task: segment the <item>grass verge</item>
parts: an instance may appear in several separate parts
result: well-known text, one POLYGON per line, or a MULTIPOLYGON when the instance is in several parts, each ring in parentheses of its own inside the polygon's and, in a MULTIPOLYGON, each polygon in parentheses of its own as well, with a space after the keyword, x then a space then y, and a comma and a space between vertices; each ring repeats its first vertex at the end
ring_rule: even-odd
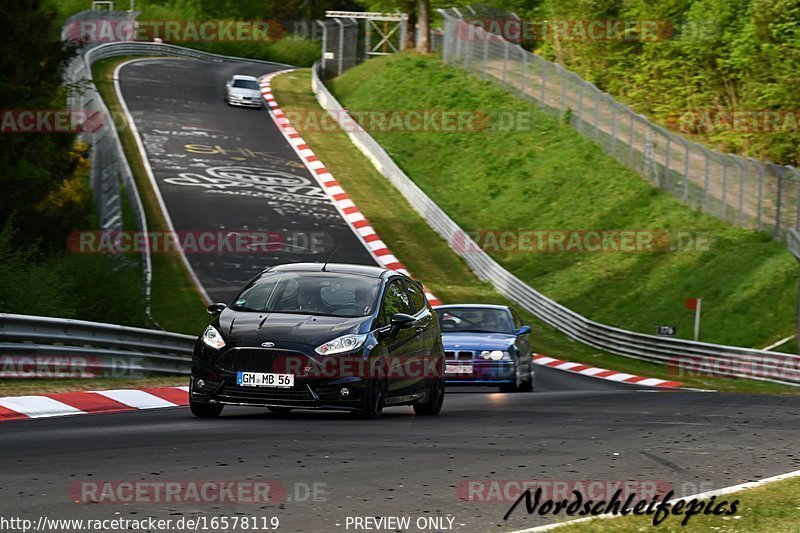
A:
POLYGON ((373 121, 367 126, 403 170, 467 232, 481 233, 483 247, 497 261, 540 292, 598 322, 652 334, 659 325, 676 325, 679 338, 693 338, 693 313, 683 307, 686 297, 703 298, 702 341, 743 346, 765 346, 794 332, 796 313, 797 265, 784 243, 766 235, 736 228, 716 218, 691 209, 627 169, 571 127, 541 111, 538 106, 508 93, 502 88, 431 57, 403 53, 364 62, 333 81, 332 90, 349 111, 389 112, 412 110, 466 112, 475 126, 451 132, 425 128, 386 127, 373 121), (627 251, 596 251, 580 246, 558 244, 568 231, 571 239, 586 231, 635 232, 646 240, 639 246, 629 246, 627 251), (543 231, 543 245, 536 251, 525 251, 531 239, 535 245, 539 236, 525 232, 543 231), (511 241, 491 241, 503 232, 511 232, 511 241))
POLYGON ((98 390, 131 388, 136 389, 154 387, 185 386, 188 382, 188 376, 162 376, 158 377, 122 379, 118 378, 76 379, 61 379, 8 379, 0 380, 0 396, 15 396, 98 390))
MULTIPOLYGON (((392 251, 426 286, 445 302, 482 302, 512 305, 534 329, 534 346, 537 351, 556 357, 561 356, 569 360, 648 376, 680 381, 692 387, 744 392, 780 392, 799 393, 796 388, 769 383, 698 376, 678 376, 675 371, 659 365, 601 352, 574 341, 542 323, 497 293, 490 284, 480 281, 439 235, 435 233, 394 187, 378 173, 369 161, 352 145, 344 132, 327 129, 323 131, 303 131, 303 137, 333 174, 392 251)), ((282 109, 293 117, 318 116, 321 110, 310 89, 310 70, 299 70, 273 78, 272 84, 274 93, 282 109)))
MULTIPOLYGON (((152 314, 157 323, 165 330, 190 334, 199 334, 209 321, 204 302, 193 283, 179 255, 175 253, 158 253, 151 256, 153 271, 151 297, 152 314)), ((114 69, 121 63, 135 58, 125 57, 100 61, 93 66, 93 74, 96 86, 113 116, 117 117, 116 126, 127 159, 129 163, 144 206, 149 232, 162 232, 169 231, 144 166, 132 131, 128 126, 115 92, 113 81, 114 69)))
MULTIPOLYGON (((737 514, 730 516, 695 515, 689 519, 687 526, 681 526, 682 516, 668 516, 657 528, 658 532, 675 533, 689 531, 716 531, 723 532, 748 531, 791 532, 798 531, 797 518, 800 507, 800 477, 788 479, 718 497, 716 502, 739 500, 737 514)), ((628 516, 612 519, 600 519, 572 525, 566 525, 555 530, 561 532, 639 532, 653 529, 652 517, 642 516, 628 516)))

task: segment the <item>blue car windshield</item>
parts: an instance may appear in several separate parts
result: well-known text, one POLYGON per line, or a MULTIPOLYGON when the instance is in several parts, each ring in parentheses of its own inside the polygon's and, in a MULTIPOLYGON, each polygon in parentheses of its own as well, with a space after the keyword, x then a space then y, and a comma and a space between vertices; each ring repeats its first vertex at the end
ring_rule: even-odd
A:
POLYGON ((365 276, 320 272, 279 272, 264 273, 249 284, 235 299, 230 307, 234 310, 243 311, 268 312, 344 317, 359 317, 371 315, 374 310, 380 286, 380 279, 365 276))
POLYGON ((514 334, 513 322, 508 311, 503 309, 472 307, 455 307, 435 310, 442 333, 453 332, 503 333, 508 334, 514 334))

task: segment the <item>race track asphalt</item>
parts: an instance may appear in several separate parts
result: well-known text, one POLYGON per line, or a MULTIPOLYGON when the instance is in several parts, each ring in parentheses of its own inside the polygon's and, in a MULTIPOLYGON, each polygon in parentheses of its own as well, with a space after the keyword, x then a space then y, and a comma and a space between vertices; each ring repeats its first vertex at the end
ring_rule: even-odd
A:
POLYGON ((449 390, 443 413, 437 418, 416 417, 409 407, 387 409, 379 421, 352 420, 346 413, 298 412, 279 416, 257 408, 227 408, 220 419, 196 419, 184 408, 9 422, 0 424, 0 516, 67 518, 178 518, 186 516, 278 516, 282 531, 344 531, 347 516, 454 516, 455 532, 505 531, 545 523, 553 518, 526 515, 520 507, 506 522, 502 519, 511 502, 491 503, 464 501, 463 484, 470 480, 539 480, 653 481, 686 495, 800 469, 800 398, 693 392, 653 392, 544 369, 535 393, 503 394, 491 389, 449 390), (252 504, 82 503, 70 490, 76 483, 126 480, 170 481, 191 480, 280 480, 293 501, 260 506, 252 504), (296 501, 315 483, 325 491, 317 491, 318 501, 296 501))
POLYGON ((211 241, 198 242, 198 253, 188 252, 187 258, 201 283, 213 301, 229 302, 243 285, 263 268, 277 264, 304 261, 325 261, 338 245, 333 262, 375 264, 373 259, 343 220, 322 188, 310 174, 270 118, 266 109, 231 107, 224 102, 225 82, 234 74, 260 76, 282 68, 258 63, 221 63, 179 59, 156 59, 128 63, 119 72, 121 92, 138 130, 157 183, 177 233, 190 232, 199 239, 204 231, 216 236, 212 254, 201 249, 211 241), (268 246, 249 246, 251 231, 266 235, 268 246), (236 233, 244 237, 242 246, 235 245, 236 233))

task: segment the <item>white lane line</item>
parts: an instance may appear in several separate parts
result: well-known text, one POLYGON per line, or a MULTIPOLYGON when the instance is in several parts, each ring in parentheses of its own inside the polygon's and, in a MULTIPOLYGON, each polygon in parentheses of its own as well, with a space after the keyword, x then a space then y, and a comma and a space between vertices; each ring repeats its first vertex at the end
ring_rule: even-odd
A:
MULTIPOLYGON (((729 494, 740 491, 759 487, 767 484, 800 476, 800 470, 774 476, 757 481, 743 483, 697 494, 673 499, 667 503, 672 504, 682 500, 686 501, 694 499, 703 500, 716 496, 729 494)), ((559 527, 596 520, 617 518, 622 515, 607 514, 594 517, 588 517, 535 527, 533 528, 513 531, 509 533, 535 533, 555 529, 559 527)))
POLYGON ((39 418, 78 414, 84 414, 84 412, 74 407, 48 397, 42 396, 20 396, 18 397, 12 397, 0 398, 0 406, 25 415, 31 418, 39 418))
POLYGON ((140 390, 120 389, 122 390, 116 390, 96 391, 97 393, 116 401, 137 409, 147 409, 169 407, 174 407, 178 405, 165 400, 156 396, 140 390))

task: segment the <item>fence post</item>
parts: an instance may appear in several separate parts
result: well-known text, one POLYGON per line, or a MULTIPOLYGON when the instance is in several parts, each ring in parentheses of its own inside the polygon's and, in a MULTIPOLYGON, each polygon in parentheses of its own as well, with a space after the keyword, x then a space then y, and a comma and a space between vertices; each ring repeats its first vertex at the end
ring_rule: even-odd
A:
POLYGON ((489 43, 490 37, 487 32, 484 32, 481 34, 484 40, 484 49, 483 53, 484 65, 483 72, 485 76, 489 77, 489 67, 488 63, 489 51, 489 43))
POLYGON ((504 51, 503 74, 503 82, 507 84, 507 68, 509 57, 509 48, 510 44, 508 41, 504 41, 504 51))
POLYGON ((628 144, 629 149, 628 154, 628 164, 629 168, 633 168, 633 160, 634 144, 633 140, 634 136, 635 116, 633 113, 630 113, 629 137, 628 144))
POLYGON ((617 107, 612 102, 612 125, 611 130, 612 128, 611 135, 611 155, 613 156, 615 155, 616 139, 617 107))
POLYGON ((463 23, 466 24, 467 36, 465 40, 465 47, 463 61, 464 69, 468 69, 469 65, 469 61, 471 53, 471 41, 469 24, 463 23))
POLYGON ((703 208, 707 213, 708 207, 709 190, 708 192, 709 184, 710 160, 709 156, 703 148, 703 152, 706 159, 705 162, 704 188, 704 193, 703 208))
POLYGON ((526 51, 520 47, 519 48, 522 55, 522 67, 521 80, 520 91, 523 96, 525 95, 525 85, 527 66, 527 57, 528 55, 526 51))
POLYGON ((761 229, 762 218, 763 208, 763 200, 764 178, 764 174, 763 167, 760 163, 756 163, 757 168, 759 176, 758 197, 758 206, 757 223, 757 227, 760 232, 761 229))
POLYGON ((594 136, 595 140, 599 140, 599 110, 601 95, 600 91, 596 89, 595 93, 595 111, 594 132, 594 136))
POLYGON ((728 167, 726 159, 727 158, 723 158, 723 183, 722 192, 721 215, 721 219, 727 220, 727 212, 728 208, 727 197, 728 167))
POLYGON ((739 184, 740 188, 739 195, 738 208, 739 212, 738 225, 741 226, 743 225, 744 191, 745 186, 744 171, 744 167, 743 163, 736 159, 737 164, 739 164, 739 170, 740 168, 739 177, 739 184))
POLYGON ((666 138, 665 159, 664 170, 665 183, 669 184, 670 180, 669 181, 670 173, 670 164, 671 138, 668 135, 666 138))
POLYGON ((344 23, 338 18, 334 19, 339 26, 339 40, 338 55, 337 59, 338 67, 337 71, 340 76, 343 72, 343 66, 344 44, 344 23))
POLYGON ((684 140, 683 143, 685 151, 683 181, 684 179, 684 201, 688 202, 689 190, 689 163, 691 151, 689 145, 684 140))
POLYGON ((782 200, 782 196, 783 174, 778 172, 777 176, 777 180, 778 186, 777 190, 776 207, 776 217, 774 237, 778 237, 780 234, 781 220, 782 200))
POLYGON ((548 63, 544 62, 542 64, 542 82, 540 94, 540 102, 541 108, 545 106, 546 85, 547 79, 547 73, 548 63))

